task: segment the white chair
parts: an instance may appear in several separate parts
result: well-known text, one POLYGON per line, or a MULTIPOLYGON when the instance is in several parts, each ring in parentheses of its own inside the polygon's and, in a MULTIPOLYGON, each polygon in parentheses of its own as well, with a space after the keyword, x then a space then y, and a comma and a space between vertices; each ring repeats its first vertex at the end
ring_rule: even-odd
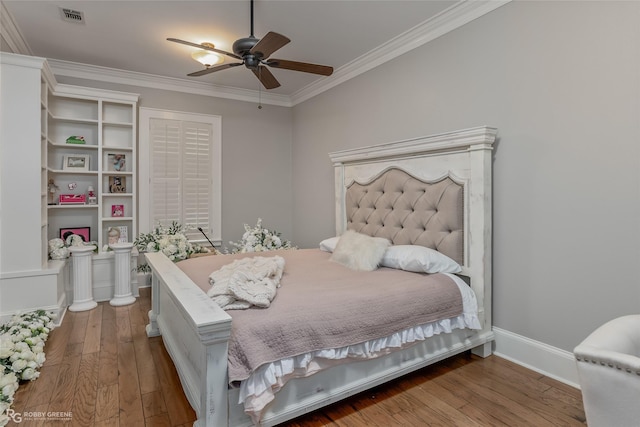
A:
POLYGON ((591 427, 640 427, 640 315, 628 315, 611 320, 598 328, 574 349, 587 423, 591 427))

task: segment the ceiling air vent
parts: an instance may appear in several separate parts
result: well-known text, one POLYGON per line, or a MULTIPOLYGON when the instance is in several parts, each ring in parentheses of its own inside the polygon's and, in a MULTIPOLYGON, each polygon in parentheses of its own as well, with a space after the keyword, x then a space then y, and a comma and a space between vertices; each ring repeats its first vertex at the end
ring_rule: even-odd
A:
POLYGON ((64 8, 60 8, 60 11, 62 19, 69 22, 80 23, 84 23, 84 16, 83 12, 75 10, 64 8))

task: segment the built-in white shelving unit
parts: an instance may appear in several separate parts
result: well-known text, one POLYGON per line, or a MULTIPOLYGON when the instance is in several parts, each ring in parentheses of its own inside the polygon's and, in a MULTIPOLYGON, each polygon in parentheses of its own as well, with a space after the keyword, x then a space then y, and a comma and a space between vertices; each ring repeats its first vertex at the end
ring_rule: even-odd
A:
MULTIPOLYGON (((45 59, 0 52, 0 110, 0 207, 0 314, 0 323, 16 313, 36 309, 55 310, 61 315, 73 296, 69 275, 69 260, 48 260, 48 240, 60 236, 60 228, 90 227, 90 240, 96 241, 101 249, 108 243, 109 227, 127 227, 127 241, 132 242, 137 234, 136 190, 137 104, 139 95, 135 94, 58 84, 45 59), (58 205, 60 194, 88 194, 88 186, 94 187, 96 204, 58 205), (124 192, 114 193, 109 183, 117 177, 125 180, 124 192), (86 144, 66 144, 68 136, 83 136, 86 144), (125 157, 124 166, 119 170, 112 166, 117 155, 125 157), (70 155, 72 170, 64 166, 70 155), (114 216, 118 208, 122 206, 122 216, 114 216), (57 185, 51 193, 50 179, 57 185)), ((113 298, 114 274, 113 252, 101 252, 93 256, 93 290, 97 301, 113 298)), ((131 259, 133 271, 138 257, 136 252, 131 259)))
POLYGON ((52 204, 48 204, 48 238, 61 237, 61 230, 88 227, 90 231, 90 240, 95 241, 101 250, 109 241, 109 232, 113 229, 119 230, 122 239, 132 242, 137 234, 136 190, 137 186, 135 168, 136 162, 137 94, 98 90, 58 84, 48 97, 47 126, 47 164, 48 180, 53 180, 58 189, 52 204), (67 194, 84 195, 87 202, 80 204, 61 204, 61 195, 67 194), (72 136, 84 138, 85 144, 73 144, 65 142, 72 136), (90 204, 89 189, 93 189, 95 201, 90 204), (72 168, 69 159, 78 161, 79 168, 72 168))

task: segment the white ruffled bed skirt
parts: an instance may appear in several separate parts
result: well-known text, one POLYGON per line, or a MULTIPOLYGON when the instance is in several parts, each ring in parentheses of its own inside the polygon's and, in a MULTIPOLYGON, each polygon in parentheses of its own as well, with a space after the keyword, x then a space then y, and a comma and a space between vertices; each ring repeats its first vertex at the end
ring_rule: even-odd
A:
POLYGON ((263 410, 274 398, 275 394, 291 379, 309 376, 329 367, 356 359, 360 360, 376 358, 397 350, 404 348, 435 335, 443 333, 449 333, 456 329, 482 329, 477 314, 477 303, 475 295, 469 286, 464 283, 458 276, 450 275, 460 289, 463 301, 463 313, 458 316, 410 328, 382 338, 340 348, 319 350, 284 359, 274 362, 262 365, 252 373, 250 377, 240 383, 239 398, 239 404, 244 404, 245 411, 252 419, 254 424, 258 425, 263 410))

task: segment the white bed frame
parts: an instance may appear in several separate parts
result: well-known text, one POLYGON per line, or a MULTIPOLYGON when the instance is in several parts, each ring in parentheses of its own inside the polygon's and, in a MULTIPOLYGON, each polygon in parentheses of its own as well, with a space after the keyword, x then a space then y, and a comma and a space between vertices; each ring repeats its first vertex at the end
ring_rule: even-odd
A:
MULTIPOLYGON (((339 236, 346 228, 344 201, 345 188, 354 181, 368 182, 390 168, 399 168, 424 181, 435 181, 447 176, 464 186, 464 259, 462 275, 467 278, 477 297, 482 330, 456 330, 449 334, 436 335, 418 344, 376 359, 338 365, 310 377, 291 380, 278 393, 263 415, 262 426, 273 426, 469 349, 483 358, 491 354, 493 337, 491 325, 491 224, 492 152, 497 130, 489 127, 479 127, 444 134, 330 153, 335 171, 336 193, 336 231, 339 236)), ((219 307, 173 263, 160 253, 149 253, 145 255, 152 270, 152 308, 149 314, 148 336, 162 335, 165 346, 173 360, 187 397, 197 415, 194 427, 246 426, 253 425, 238 403, 238 389, 227 386, 227 352, 232 318, 219 307)))

